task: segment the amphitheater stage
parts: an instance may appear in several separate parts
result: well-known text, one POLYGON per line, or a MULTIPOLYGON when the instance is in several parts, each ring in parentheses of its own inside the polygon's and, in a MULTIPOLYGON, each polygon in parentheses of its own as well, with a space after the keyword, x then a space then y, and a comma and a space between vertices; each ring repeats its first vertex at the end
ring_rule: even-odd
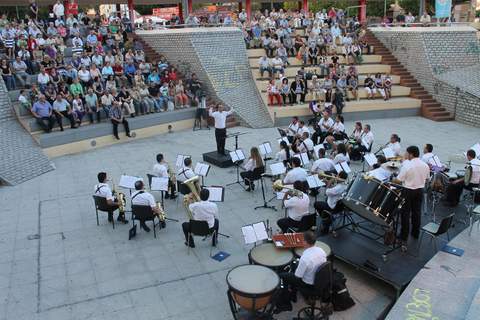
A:
MULTIPOLYGON (((417 240, 410 237, 407 252, 403 252, 398 248, 387 255, 386 260, 381 256, 389 249, 382 244, 364 236, 365 232, 359 233, 351 231, 348 227, 337 230, 336 238, 331 234, 321 237, 320 240, 328 244, 331 248, 336 258, 378 279, 393 287, 398 298, 400 294, 418 273, 424 268, 427 263, 435 254, 434 243, 428 235, 424 235, 420 248, 417 240), (375 266, 373 268, 366 265, 367 260, 375 266)), ((466 209, 461 204, 454 209, 437 205, 436 220, 438 222, 445 216, 455 210, 456 214, 453 227, 449 230, 450 240, 464 230, 466 226, 462 221, 466 221, 467 215, 466 209)), ((429 214, 422 214, 422 226, 432 221, 432 216, 429 214)), ((443 235, 438 240, 437 247, 441 249, 447 240, 447 236, 443 235)), ((372 223, 368 222, 365 226, 378 232, 382 231, 379 227, 375 227, 372 223)), ((352 215, 356 222, 365 221, 359 219, 357 215, 352 215)))

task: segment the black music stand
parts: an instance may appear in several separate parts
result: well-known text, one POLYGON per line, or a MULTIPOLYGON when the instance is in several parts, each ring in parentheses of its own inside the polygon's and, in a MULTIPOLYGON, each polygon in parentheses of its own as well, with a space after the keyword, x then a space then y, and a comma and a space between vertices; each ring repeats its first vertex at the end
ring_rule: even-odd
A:
POLYGON ((226 135, 226 138, 229 138, 234 137, 235 139, 235 150, 238 150, 238 137, 241 135, 247 134, 250 132, 233 132, 235 133, 230 133, 226 135))
POLYGON ((240 179, 240 175, 239 171, 240 165, 243 161, 245 158, 245 156, 242 150, 240 149, 235 149, 235 151, 232 151, 231 154, 234 153, 238 153, 236 152, 241 151, 242 156, 243 154, 243 158, 242 160, 239 156, 237 160, 233 159, 232 158, 232 162, 236 167, 236 181, 226 184, 226 186, 234 185, 235 184, 239 184, 244 190, 245 188, 245 186, 241 183, 240 179))
POLYGON ((264 201, 263 205, 255 207, 254 210, 256 210, 260 208, 273 209, 271 210, 277 211, 276 207, 272 205, 268 205, 269 202, 275 198, 276 197, 274 197, 268 201, 266 199, 265 193, 264 182, 263 178, 265 174, 266 173, 262 174, 261 175, 261 184, 263 201, 264 201))

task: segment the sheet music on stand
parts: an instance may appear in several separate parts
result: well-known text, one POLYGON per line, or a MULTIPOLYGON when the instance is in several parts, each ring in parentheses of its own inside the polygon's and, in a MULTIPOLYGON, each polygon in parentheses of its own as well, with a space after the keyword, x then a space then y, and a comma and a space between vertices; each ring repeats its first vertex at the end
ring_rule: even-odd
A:
POLYGON ((323 181, 319 179, 318 175, 309 175, 311 176, 307 176, 307 182, 309 186, 310 189, 314 189, 318 188, 323 187, 326 185, 323 181))
POLYGON ((393 150, 389 147, 382 149, 382 151, 387 159, 392 158, 396 157, 395 156, 395 154, 393 150))
POLYGON ((337 172, 338 173, 342 171, 343 171, 348 174, 352 171, 351 170, 347 162, 345 161, 340 163, 339 163, 335 165, 335 169, 337 172))
POLYGON ((258 146, 261 156, 265 156, 271 154, 272 152, 272 150, 270 142, 264 142, 258 146))
POLYGON ((241 229, 244 238, 245 244, 250 244, 255 243, 259 241, 267 240, 268 239, 268 235, 265 224, 263 221, 243 226, 241 229))
POLYGON ((231 161, 235 163, 236 162, 242 161, 246 159, 245 155, 242 149, 236 149, 238 150, 231 151, 229 154, 231 158, 231 161))
POLYGON ((225 188, 222 186, 208 186, 210 187, 205 187, 205 189, 209 190, 209 196, 208 200, 214 202, 224 202, 224 198, 225 188))
POLYGON ((294 157, 299 158, 301 162, 302 166, 302 167, 308 165, 310 162, 309 158, 307 153, 303 152, 305 153, 295 154, 294 153, 294 157))
POLYGON ((373 153, 368 153, 364 155, 364 158, 367 163, 370 167, 373 167, 378 161, 376 157, 373 153))
POLYGON ((283 162, 280 162, 271 164, 270 165, 271 174, 274 176, 279 175, 286 173, 286 168, 283 162))
POLYGON ((276 192, 276 199, 279 200, 283 200, 284 197, 286 193, 288 193, 292 188, 293 190, 293 185, 284 185, 284 188, 280 191, 276 192))
POLYGON ((279 139, 277 139, 279 145, 282 141, 284 141, 288 144, 286 145, 291 145, 291 144, 287 137, 283 137, 279 139))
POLYGON ((134 176, 125 175, 121 175, 120 180, 118 186, 127 189, 135 189, 135 182, 139 181, 143 181, 143 178, 134 176))
POLYGON ((191 155, 185 155, 179 154, 178 156, 177 154, 176 163, 176 167, 178 168, 182 168, 184 165, 184 160, 187 158, 191 158, 191 155))
POLYGON ((210 165, 204 163, 198 162, 195 167, 194 169, 194 173, 199 176, 206 177, 208 174, 210 169, 210 165))
POLYGON ((168 186, 169 178, 167 177, 152 177, 151 187, 151 191, 164 191, 168 192, 168 186))

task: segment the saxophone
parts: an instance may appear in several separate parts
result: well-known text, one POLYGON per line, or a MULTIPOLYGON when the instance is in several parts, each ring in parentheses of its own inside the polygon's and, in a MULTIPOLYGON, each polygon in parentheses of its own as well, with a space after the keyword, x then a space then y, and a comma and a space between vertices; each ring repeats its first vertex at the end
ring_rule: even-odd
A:
POLYGON ((120 192, 117 193, 115 186, 115 184, 112 179, 112 194, 117 200, 118 205, 120 214, 124 214, 125 213, 126 199, 125 194, 120 192))
POLYGON ((170 164, 171 163, 167 163, 168 169, 167 168, 169 176, 169 177, 171 184, 169 184, 169 190, 168 190, 170 194, 174 194, 173 193, 171 189, 171 185, 176 185, 177 181, 176 180, 176 175, 170 164))
POLYGON ((183 202, 186 211, 187 217, 189 220, 193 220, 193 214, 189 208, 189 205, 195 202, 201 201, 200 200, 200 196, 199 196, 201 189, 198 183, 200 178, 199 176, 195 176, 191 178, 184 181, 183 184, 184 184, 189 188, 191 192, 184 197, 183 202))
POLYGON ((167 216, 160 202, 157 202, 157 207, 159 210, 158 217, 160 222, 160 226, 163 228, 165 228, 166 224, 165 219, 166 221, 167 216))

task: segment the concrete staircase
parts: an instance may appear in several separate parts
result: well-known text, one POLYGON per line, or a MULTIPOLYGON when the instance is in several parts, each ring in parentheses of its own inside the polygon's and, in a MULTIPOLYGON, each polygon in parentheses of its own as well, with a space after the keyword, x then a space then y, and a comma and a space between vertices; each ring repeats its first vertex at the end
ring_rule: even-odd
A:
POLYGON ((410 88, 410 96, 421 100, 421 115, 434 121, 450 121, 454 120, 454 116, 437 102, 420 84, 386 47, 378 40, 372 32, 368 30, 365 37, 368 44, 374 46, 374 53, 382 56, 382 64, 390 66, 392 75, 396 75, 400 77, 400 85, 410 88))
MULTIPOLYGON (((134 33, 132 33, 128 36, 142 43, 144 50, 146 59, 151 63, 157 62, 160 58, 160 54, 158 53, 141 37, 134 33)), ((227 128, 235 127, 240 125, 240 121, 234 117, 236 115, 231 115, 227 117, 227 128)), ((182 73, 182 69, 175 65, 179 78, 185 81, 186 75, 182 73)), ((211 97, 207 97, 207 106, 218 103, 220 101, 217 101, 211 97)), ((209 125, 213 126, 214 122, 213 118, 209 116, 208 121, 209 125)))

